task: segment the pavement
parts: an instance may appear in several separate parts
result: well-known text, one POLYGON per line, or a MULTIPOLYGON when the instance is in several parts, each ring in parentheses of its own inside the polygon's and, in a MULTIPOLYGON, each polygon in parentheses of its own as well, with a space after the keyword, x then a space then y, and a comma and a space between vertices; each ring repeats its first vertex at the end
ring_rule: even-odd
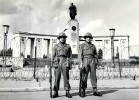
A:
MULTIPOLYGON (((9 80, 2 80, 1 78, 0 83, 0 92, 27 92, 44 91, 49 91, 50 89, 50 85, 49 80, 41 81, 41 80, 37 82, 35 79, 34 79, 30 81, 19 81, 13 80, 7 79, 9 80)), ((127 79, 104 79, 98 80, 98 89, 139 89, 139 79, 134 80, 129 78, 127 79)), ((70 80, 71 90, 77 90, 79 87, 79 80, 70 80)), ((88 78, 87 89, 92 89, 91 86, 90 78, 89 80, 88 78)), ((60 90, 62 91, 64 90, 63 85, 63 81, 61 78, 60 86, 60 90)), ((54 84, 54 79, 53 82, 54 84)))

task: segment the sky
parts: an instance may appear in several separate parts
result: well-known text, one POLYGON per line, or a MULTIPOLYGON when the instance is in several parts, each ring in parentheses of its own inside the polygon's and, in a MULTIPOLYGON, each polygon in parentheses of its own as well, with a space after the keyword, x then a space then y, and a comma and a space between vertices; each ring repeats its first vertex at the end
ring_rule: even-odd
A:
POLYGON ((106 35, 110 35, 109 29, 112 28, 116 28, 115 35, 129 35, 130 37, 130 45, 139 45, 139 39, 138 41, 139 33, 139 11, 138 13, 139 5, 139 0, 0 0, 0 41, 2 44, 3 33, 3 29, 2 25, 6 24, 10 25, 10 29, 9 31, 8 38, 10 38, 13 34, 14 33, 19 31, 35 33, 42 34, 57 34, 62 31, 64 30, 65 26, 69 20, 70 19, 69 14, 69 7, 71 2, 72 2, 76 5, 77 9, 77 14, 76 19, 78 20, 80 29, 80 35, 84 35, 87 32, 91 32, 93 36, 106 35))

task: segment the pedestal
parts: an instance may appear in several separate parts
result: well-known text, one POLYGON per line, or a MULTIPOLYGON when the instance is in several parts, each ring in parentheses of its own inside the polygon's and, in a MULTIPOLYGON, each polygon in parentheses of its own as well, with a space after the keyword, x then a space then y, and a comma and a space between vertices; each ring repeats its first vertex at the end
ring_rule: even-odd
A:
POLYGON ((65 32, 68 37, 67 39, 67 43, 70 44, 70 45, 72 49, 72 53, 73 55, 77 55, 78 54, 79 44, 79 23, 76 19, 72 19, 67 23, 66 27, 67 31, 65 32))

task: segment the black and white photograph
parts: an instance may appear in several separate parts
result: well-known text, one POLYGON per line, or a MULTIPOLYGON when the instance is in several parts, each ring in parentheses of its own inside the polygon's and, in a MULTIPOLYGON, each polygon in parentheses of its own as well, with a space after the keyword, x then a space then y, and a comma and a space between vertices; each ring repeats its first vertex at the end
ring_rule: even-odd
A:
POLYGON ((0 100, 76 100, 139 100, 139 39, 138 41, 139 35, 139 0, 0 0, 0 100))

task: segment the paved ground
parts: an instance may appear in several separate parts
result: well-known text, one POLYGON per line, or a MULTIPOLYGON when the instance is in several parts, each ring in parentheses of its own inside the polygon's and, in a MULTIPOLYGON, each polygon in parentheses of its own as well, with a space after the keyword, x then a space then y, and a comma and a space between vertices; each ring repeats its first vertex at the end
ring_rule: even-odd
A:
MULTIPOLYGON (((5 92, 3 91, 7 92, 16 91, 16 92, 19 91, 21 92, 26 91, 44 91, 44 90, 48 91, 50 86, 49 84, 49 80, 44 81, 36 82, 36 80, 28 81, 19 81, 5 80, 7 81, 3 80, 0 80, 0 92, 5 92)), ((139 79, 134 80, 132 79, 106 79, 104 80, 98 80, 98 89, 136 89, 138 88, 139 90, 139 79)), ((72 90, 77 90, 79 86, 79 80, 70 80, 70 82, 72 90)), ((61 90, 63 90, 63 80, 61 80, 60 87, 61 90)), ((88 89, 91 89, 91 83, 89 79, 88 82, 88 89)))
MULTIPOLYGON (((87 90, 86 93, 87 96, 84 98, 79 97, 78 94, 78 90, 73 90, 71 91, 71 95, 73 96, 72 100, 80 100, 78 99, 83 100, 139 100, 139 95, 138 97, 139 91, 139 89, 107 89, 103 90, 98 90, 104 95, 101 97, 93 96, 91 90, 87 90)), ((65 97, 65 91, 59 91, 59 96, 61 97, 57 98, 50 98, 49 93, 49 91, 43 91, 39 92, 0 92, 0 100, 66 100, 70 98, 65 97)))

